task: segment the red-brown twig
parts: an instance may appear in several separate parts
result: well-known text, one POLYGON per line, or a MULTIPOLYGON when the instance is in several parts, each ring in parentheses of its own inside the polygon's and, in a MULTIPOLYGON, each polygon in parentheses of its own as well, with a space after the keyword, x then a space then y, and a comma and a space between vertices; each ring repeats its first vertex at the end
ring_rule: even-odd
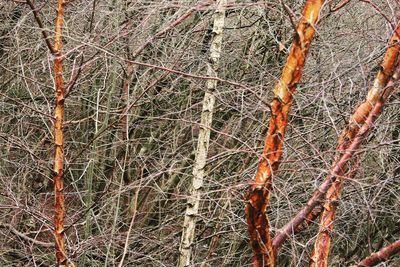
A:
POLYGON ((351 0, 342 0, 342 1, 333 7, 330 7, 330 10, 331 12, 335 12, 339 10, 348 4, 351 0))

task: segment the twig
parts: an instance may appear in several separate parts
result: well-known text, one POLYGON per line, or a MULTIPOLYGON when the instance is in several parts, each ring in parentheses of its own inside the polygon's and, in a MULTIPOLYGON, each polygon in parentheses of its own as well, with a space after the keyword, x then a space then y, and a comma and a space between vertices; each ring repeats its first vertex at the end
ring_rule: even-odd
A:
POLYGON ((10 230, 13 234, 35 244, 46 248, 50 248, 54 247, 54 244, 40 241, 27 236, 27 235, 24 234, 15 229, 12 225, 0 223, 0 228, 6 228, 10 230))
POLYGON ((52 44, 50 42, 50 38, 47 33, 41 20, 38 11, 38 9, 36 8, 31 0, 26 0, 26 2, 30 7, 32 11, 36 21, 40 29, 43 36, 45 42, 48 48, 53 55, 56 54, 56 51, 52 44))
POLYGON ((331 7, 330 5, 330 12, 335 12, 339 10, 348 4, 351 0, 343 0, 343 1, 336 5, 337 6, 331 7))
POLYGON ((388 22, 392 29, 393 30, 395 29, 395 25, 394 25, 392 20, 389 18, 388 18, 386 14, 384 14, 376 4, 369 0, 358 0, 360 1, 371 5, 377 12, 379 14, 388 22))
POLYGON ((294 19, 296 17, 294 13, 283 1, 284 0, 280 0, 281 4, 287 13, 289 17, 292 27, 293 28, 295 32, 297 32, 296 25, 294 19))

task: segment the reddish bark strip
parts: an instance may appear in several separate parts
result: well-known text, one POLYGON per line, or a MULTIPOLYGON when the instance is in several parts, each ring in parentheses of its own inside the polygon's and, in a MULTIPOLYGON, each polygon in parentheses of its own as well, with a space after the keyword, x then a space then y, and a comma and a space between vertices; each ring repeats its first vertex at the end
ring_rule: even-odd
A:
MULTIPOLYGON (((296 234, 304 230, 318 218, 322 211, 322 206, 316 206, 306 217, 304 221, 295 229, 294 234, 296 234)), ((276 249, 275 251, 277 251, 276 249)))
POLYGON ((379 251, 375 253, 373 253, 353 267, 368 267, 376 265, 381 262, 387 260, 392 256, 398 253, 400 253, 400 240, 398 240, 393 243, 383 248, 379 251))
MULTIPOLYGON (((376 77, 374 85, 369 92, 366 101, 359 106, 353 115, 349 125, 344 131, 339 141, 338 150, 342 153, 344 148, 348 148, 348 142, 353 140, 355 135, 359 133, 360 125, 364 124, 367 116, 374 112, 373 106, 379 105, 383 105, 388 93, 394 88, 391 86, 385 90, 389 80, 394 71, 397 61, 400 48, 400 23, 390 41, 390 46, 385 56, 381 69, 376 77)), ((321 216, 319 233, 318 233, 311 256, 310 267, 327 267, 328 258, 331 240, 331 233, 333 229, 336 212, 342 189, 344 180, 341 174, 329 189, 327 193, 323 212, 321 216)), ((371 115, 379 116, 382 110, 378 110, 378 112, 371 115)), ((342 173, 346 172, 347 166, 344 166, 342 173)), ((393 80, 398 79, 395 73, 393 80)))
POLYGON ((273 241, 273 246, 275 250, 278 250, 287 238, 292 235, 295 231, 304 221, 312 210, 317 206, 332 184, 337 178, 341 179, 346 172, 346 163, 355 151, 350 151, 348 150, 358 148, 357 140, 359 140, 359 135, 360 127, 364 124, 366 119, 369 115, 374 106, 380 98, 384 89, 393 73, 396 64, 400 49, 400 23, 391 39, 387 50, 381 65, 381 69, 378 73, 373 85, 368 94, 366 101, 357 108, 350 120, 349 124, 339 139, 337 149, 340 153, 338 157, 332 166, 330 174, 326 179, 314 193, 310 199, 306 204, 289 223, 288 223, 278 232, 273 241))
POLYGON ((308 0, 305 5, 302 16, 295 32, 293 43, 280 79, 274 89, 275 98, 271 102, 271 115, 268 132, 262 156, 255 178, 255 182, 251 187, 246 197, 248 201, 246 208, 246 217, 250 239, 253 251, 253 267, 270 266, 275 266, 275 256, 269 231, 269 223, 266 212, 270 196, 271 180, 274 171, 278 169, 279 162, 282 152, 283 142, 289 114, 291 107, 293 95, 301 78, 306 57, 308 53, 310 45, 315 33, 315 25, 318 19, 324 0, 308 0))
POLYGON ((55 232, 54 230, 57 267, 58 266, 65 266, 67 263, 64 240, 64 219, 65 209, 63 188, 64 190, 63 181, 64 149, 63 125, 64 119, 64 82, 62 74, 63 72, 61 49, 62 49, 62 33, 64 14, 64 8, 65 4, 64 0, 58 0, 57 9, 57 15, 55 25, 54 50, 55 51, 54 56, 55 86, 55 107, 54 136, 55 140, 54 171, 55 206, 55 218, 54 216, 55 232))

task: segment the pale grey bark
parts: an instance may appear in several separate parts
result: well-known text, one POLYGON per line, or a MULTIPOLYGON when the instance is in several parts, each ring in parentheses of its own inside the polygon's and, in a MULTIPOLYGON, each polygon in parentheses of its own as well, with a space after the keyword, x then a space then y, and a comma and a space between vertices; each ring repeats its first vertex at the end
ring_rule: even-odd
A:
MULTIPOLYGON (((188 197, 180 246, 180 254, 178 267, 191 266, 191 256, 195 233, 196 222, 199 211, 199 207, 204 180, 204 175, 209 145, 211 124, 215 100, 214 91, 216 90, 217 80, 207 80, 207 89, 204 96, 201 117, 201 121, 193 171, 193 179, 190 188, 190 196, 188 197)), ((223 30, 225 21, 225 7, 228 0, 217 0, 217 7, 213 19, 213 27, 212 38, 210 48, 210 61, 207 68, 207 76, 217 77, 218 73, 218 68, 222 45, 223 30)))

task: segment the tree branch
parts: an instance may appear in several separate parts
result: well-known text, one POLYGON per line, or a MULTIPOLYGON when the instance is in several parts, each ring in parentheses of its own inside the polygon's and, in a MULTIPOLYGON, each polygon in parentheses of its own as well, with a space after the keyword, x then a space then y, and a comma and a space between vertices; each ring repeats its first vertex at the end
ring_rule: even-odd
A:
POLYGON ((383 261, 387 260, 392 256, 400 252, 400 240, 398 240, 393 243, 383 248, 379 251, 375 253, 373 253, 369 256, 364 259, 357 264, 352 267, 366 267, 373 266, 383 261))
POLYGON ((51 243, 48 243, 37 240, 30 237, 29 237, 23 233, 22 233, 15 229, 12 225, 8 224, 0 224, 0 228, 6 228, 10 230, 13 234, 23 239, 36 245, 38 245, 47 248, 51 248, 55 246, 51 243))
POLYGON ((33 0, 26 0, 26 2, 30 7, 32 11, 36 21, 40 29, 43 36, 45 42, 48 48, 53 55, 57 52, 56 51, 53 46, 50 42, 50 38, 48 35, 47 31, 46 31, 42 22, 39 16, 38 10, 34 5, 32 1, 33 0))

